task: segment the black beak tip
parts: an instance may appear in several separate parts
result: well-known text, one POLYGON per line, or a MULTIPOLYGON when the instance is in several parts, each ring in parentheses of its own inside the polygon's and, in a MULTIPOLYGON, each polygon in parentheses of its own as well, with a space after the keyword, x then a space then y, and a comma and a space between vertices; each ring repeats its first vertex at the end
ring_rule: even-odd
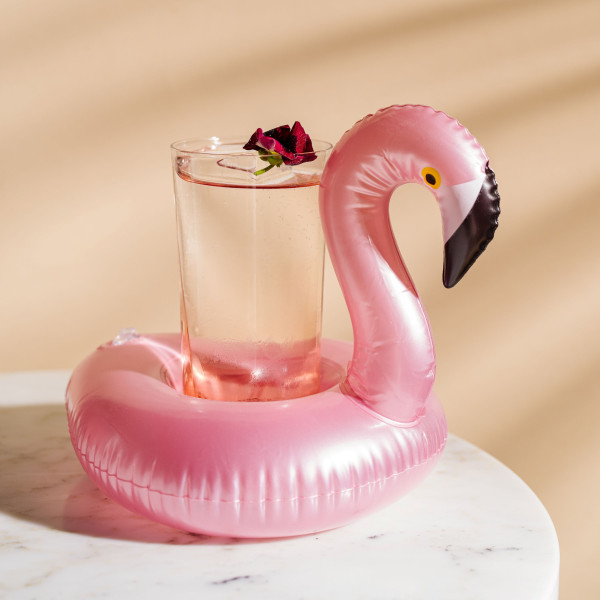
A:
POLYGON ((460 226, 448 240, 445 245, 445 252, 443 278, 443 283, 446 288, 450 288, 457 284, 482 253, 493 238, 498 224, 498 217, 500 213, 500 198, 494 172, 489 167, 489 163, 486 167, 486 176, 474 205, 460 226))
POLYGON ((451 277, 449 275, 445 268, 443 274, 443 284, 446 289, 449 289, 453 287, 460 281, 461 277, 455 277, 457 276, 451 277))

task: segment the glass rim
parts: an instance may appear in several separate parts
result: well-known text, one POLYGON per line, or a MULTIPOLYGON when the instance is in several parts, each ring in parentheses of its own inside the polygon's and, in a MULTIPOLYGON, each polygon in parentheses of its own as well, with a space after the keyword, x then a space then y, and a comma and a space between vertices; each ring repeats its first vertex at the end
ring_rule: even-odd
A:
MULTIPOLYGON (((221 138, 217 136, 212 136, 208 137, 193 137, 181 139, 170 144, 170 148, 179 154, 195 156, 250 156, 256 154, 256 150, 224 151, 218 151, 219 146, 236 145, 242 146, 247 143, 247 139, 242 140, 240 137, 233 137, 221 138)), ((312 140, 313 150, 300 153, 296 156, 301 156, 313 154, 322 155, 332 150, 333 144, 323 140, 316 139, 312 140)))

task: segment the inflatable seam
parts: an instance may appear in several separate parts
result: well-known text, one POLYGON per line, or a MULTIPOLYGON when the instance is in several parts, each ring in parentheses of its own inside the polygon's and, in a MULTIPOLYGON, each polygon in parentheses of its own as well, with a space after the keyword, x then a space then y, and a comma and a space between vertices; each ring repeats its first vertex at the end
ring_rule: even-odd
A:
POLYGON ((443 451, 448 436, 444 436, 444 441, 438 448, 423 461, 414 463, 400 471, 376 480, 341 490, 337 490, 326 493, 319 493, 312 495, 283 498, 266 498, 261 500, 245 499, 230 500, 205 498, 194 498, 188 494, 182 495, 168 493, 137 483, 133 480, 121 478, 118 474, 109 472, 96 464, 76 446, 77 453, 84 462, 106 480, 114 479, 122 483, 130 484, 137 488, 146 490, 152 494, 157 494, 163 497, 179 498, 188 501, 194 501, 216 503, 227 503, 231 504, 242 503, 247 503, 261 504, 269 502, 292 502, 331 497, 357 491, 383 483, 401 476, 414 469, 423 466, 429 462, 436 461, 443 451))

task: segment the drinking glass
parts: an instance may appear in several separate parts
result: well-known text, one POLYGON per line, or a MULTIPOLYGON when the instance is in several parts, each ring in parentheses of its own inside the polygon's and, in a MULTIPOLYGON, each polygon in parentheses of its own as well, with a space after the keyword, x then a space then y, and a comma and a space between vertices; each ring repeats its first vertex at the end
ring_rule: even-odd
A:
POLYGON ((218 400, 241 401, 262 401, 294 398, 316 393, 319 388, 324 249, 324 241, 319 217, 318 194, 320 178, 331 144, 313 141, 316 160, 293 166, 276 167, 258 175, 254 174, 268 166, 255 151, 243 151, 243 141, 213 137, 180 141, 172 145, 181 288, 181 345, 183 361, 183 387, 187 395, 218 400))

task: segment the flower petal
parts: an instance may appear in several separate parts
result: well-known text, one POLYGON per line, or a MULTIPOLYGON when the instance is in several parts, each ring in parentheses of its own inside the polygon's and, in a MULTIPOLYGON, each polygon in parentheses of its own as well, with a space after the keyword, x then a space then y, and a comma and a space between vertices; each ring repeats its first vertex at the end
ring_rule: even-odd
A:
POLYGON ((289 125, 283 125, 267 131, 264 135, 273 138, 281 143, 286 149, 290 149, 286 142, 289 138, 290 134, 290 129, 289 125))
POLYGON ((313 153, 313 147, 310 137, 306 133, 300 122, 296 121, 292 128, 290 137, 293 139, 294 145, 294 153, 297 155, 293 161, 284 163, 293 165, 312 161, 316 159, 316 154, 313 153))
POLYGON ((258 144, 258 140, 259 136, 263 134, 262 128, 258 128, 252 135, 247 143, 243 147, 243 149, 248 150, 259 150, 258 144))
POLYGON ((283 125, 264 132, 261 128, 257 129, 243 148, 247 150, 262 150, 279 154, 284 164, 291 165, 295 165, 316 160, 316 155, 313 151, 312 142, 300 123, 296 121, 291 129, 288 125, 283 125))

